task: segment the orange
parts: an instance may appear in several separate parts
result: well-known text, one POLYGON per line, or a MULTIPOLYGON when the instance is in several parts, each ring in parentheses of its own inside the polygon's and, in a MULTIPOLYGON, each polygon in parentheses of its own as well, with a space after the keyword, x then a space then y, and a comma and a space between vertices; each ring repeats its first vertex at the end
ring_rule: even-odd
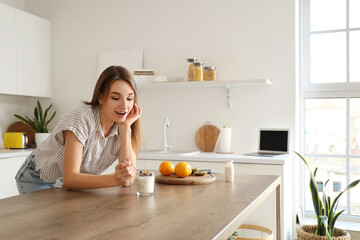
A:
POLYGON ((167 161, 165 161, 161 163, 159 167, 159 170, 162 175, 167 176, 171 175, 174 171, 174 166, 171 162, 167 161))
POLYGON ((178 163, 175 167, 175 174, 179 177, 180 177, 184 178, 188 176, 192 173, 192 169, 189 163, 185 162, 182 162, 178 163))

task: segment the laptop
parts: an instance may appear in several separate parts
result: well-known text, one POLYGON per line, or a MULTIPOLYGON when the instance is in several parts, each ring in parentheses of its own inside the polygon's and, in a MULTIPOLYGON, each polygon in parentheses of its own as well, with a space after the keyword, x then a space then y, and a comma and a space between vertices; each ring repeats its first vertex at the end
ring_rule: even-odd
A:
POLYGON ((245 154, 245 155, 256 156, 274 156, 278 155, 287 154, 289 153, 289 129, 259 129, 259 147, 258 152, 254 153, 245 154))

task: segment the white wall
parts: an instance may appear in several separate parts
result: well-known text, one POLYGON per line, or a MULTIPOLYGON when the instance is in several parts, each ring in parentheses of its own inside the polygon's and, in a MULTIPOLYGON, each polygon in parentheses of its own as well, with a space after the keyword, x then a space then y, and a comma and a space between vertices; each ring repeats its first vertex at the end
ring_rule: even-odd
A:
POLYGON ((143 0, 126 1, 112 0, 63 0, 59 1, 27 0, 26 7, 29 12, 48 18, 52 21, 53 39, 53 101, 61 114, 72 106, 91 97, 97 74, 98 54, 100 50, 139 47, 144 49, 144 68, 152 68, 158 73, 167 76, 186 76, 186 57, 197 57, 207 65, 216 65, 218 78, 223 80, 261 78, 269 78, 274 84, 270 87, 232 88, 232 109, 227 109, 224 89, 184 89, 140 91, 140 102, 144 111, 143 124, 147 148, 160 148, 162 140, 162 121, 164 117, 169 116, 171 125, 168 131, 168 139, 175 149, 196 149, 194 138, 195 132, 204 122, 209 121, 219 127, 225 125, 233 128, 233 150, 237 152, 246 152, 255 151, 257 147, 257 128, 262 127, 288 127, 294 133, 295 119, 295 54, 294 2, 286 0, 230 0, 226 1, 206 0, 191 1, 143 0))

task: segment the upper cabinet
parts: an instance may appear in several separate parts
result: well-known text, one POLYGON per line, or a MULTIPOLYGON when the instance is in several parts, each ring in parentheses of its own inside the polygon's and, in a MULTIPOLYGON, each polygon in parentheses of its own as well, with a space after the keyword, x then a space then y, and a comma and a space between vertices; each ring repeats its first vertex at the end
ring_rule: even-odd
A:
POLYGON ((0 93, 7 94, 16 94, 16 42, 15 19, 15 9, 2 4, 0 4, 0 54, 0 93))
POLYGON ((49 21, 22 11, 16 10, 16 25, 17 65, 17 94, 30 96, 51 97, 51 25, 49 21))
POLYGON ((51 97, 51 25, 50 21, 41 18, 19 10, 0 4, 0 45, 1 53, 5 51, 5 55, 1 54, 0 59, 1 68, 0 77, 0 82, 1 86, 0 93, 21 95, 25 96, 46 97, 51 97))

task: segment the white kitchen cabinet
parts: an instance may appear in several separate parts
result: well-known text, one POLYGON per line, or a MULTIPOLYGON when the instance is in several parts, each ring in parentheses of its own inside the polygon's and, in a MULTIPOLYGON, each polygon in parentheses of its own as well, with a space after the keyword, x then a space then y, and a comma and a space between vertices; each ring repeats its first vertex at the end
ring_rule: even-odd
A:
POLYGON ((41 18, 19 10, 16 10, 16 38, 17 52, 16 56, 17 68, 17 94, 20 95, 44 97, 51 97, 51 25, 50 21, 41 18))
POLYGON ((16 34, 15 29, 15 9, 3 4, 0 4, 0 54, 0 93, 5 94, 16 94, 16 43, 15 38, 16 34))
POLYGON ((18 171, 25 160, 26 160, 27 156, 20 156, 18 157, 0 158, 0 199, 18 195, 18 191, 16 182, 15 177, 18 171))

